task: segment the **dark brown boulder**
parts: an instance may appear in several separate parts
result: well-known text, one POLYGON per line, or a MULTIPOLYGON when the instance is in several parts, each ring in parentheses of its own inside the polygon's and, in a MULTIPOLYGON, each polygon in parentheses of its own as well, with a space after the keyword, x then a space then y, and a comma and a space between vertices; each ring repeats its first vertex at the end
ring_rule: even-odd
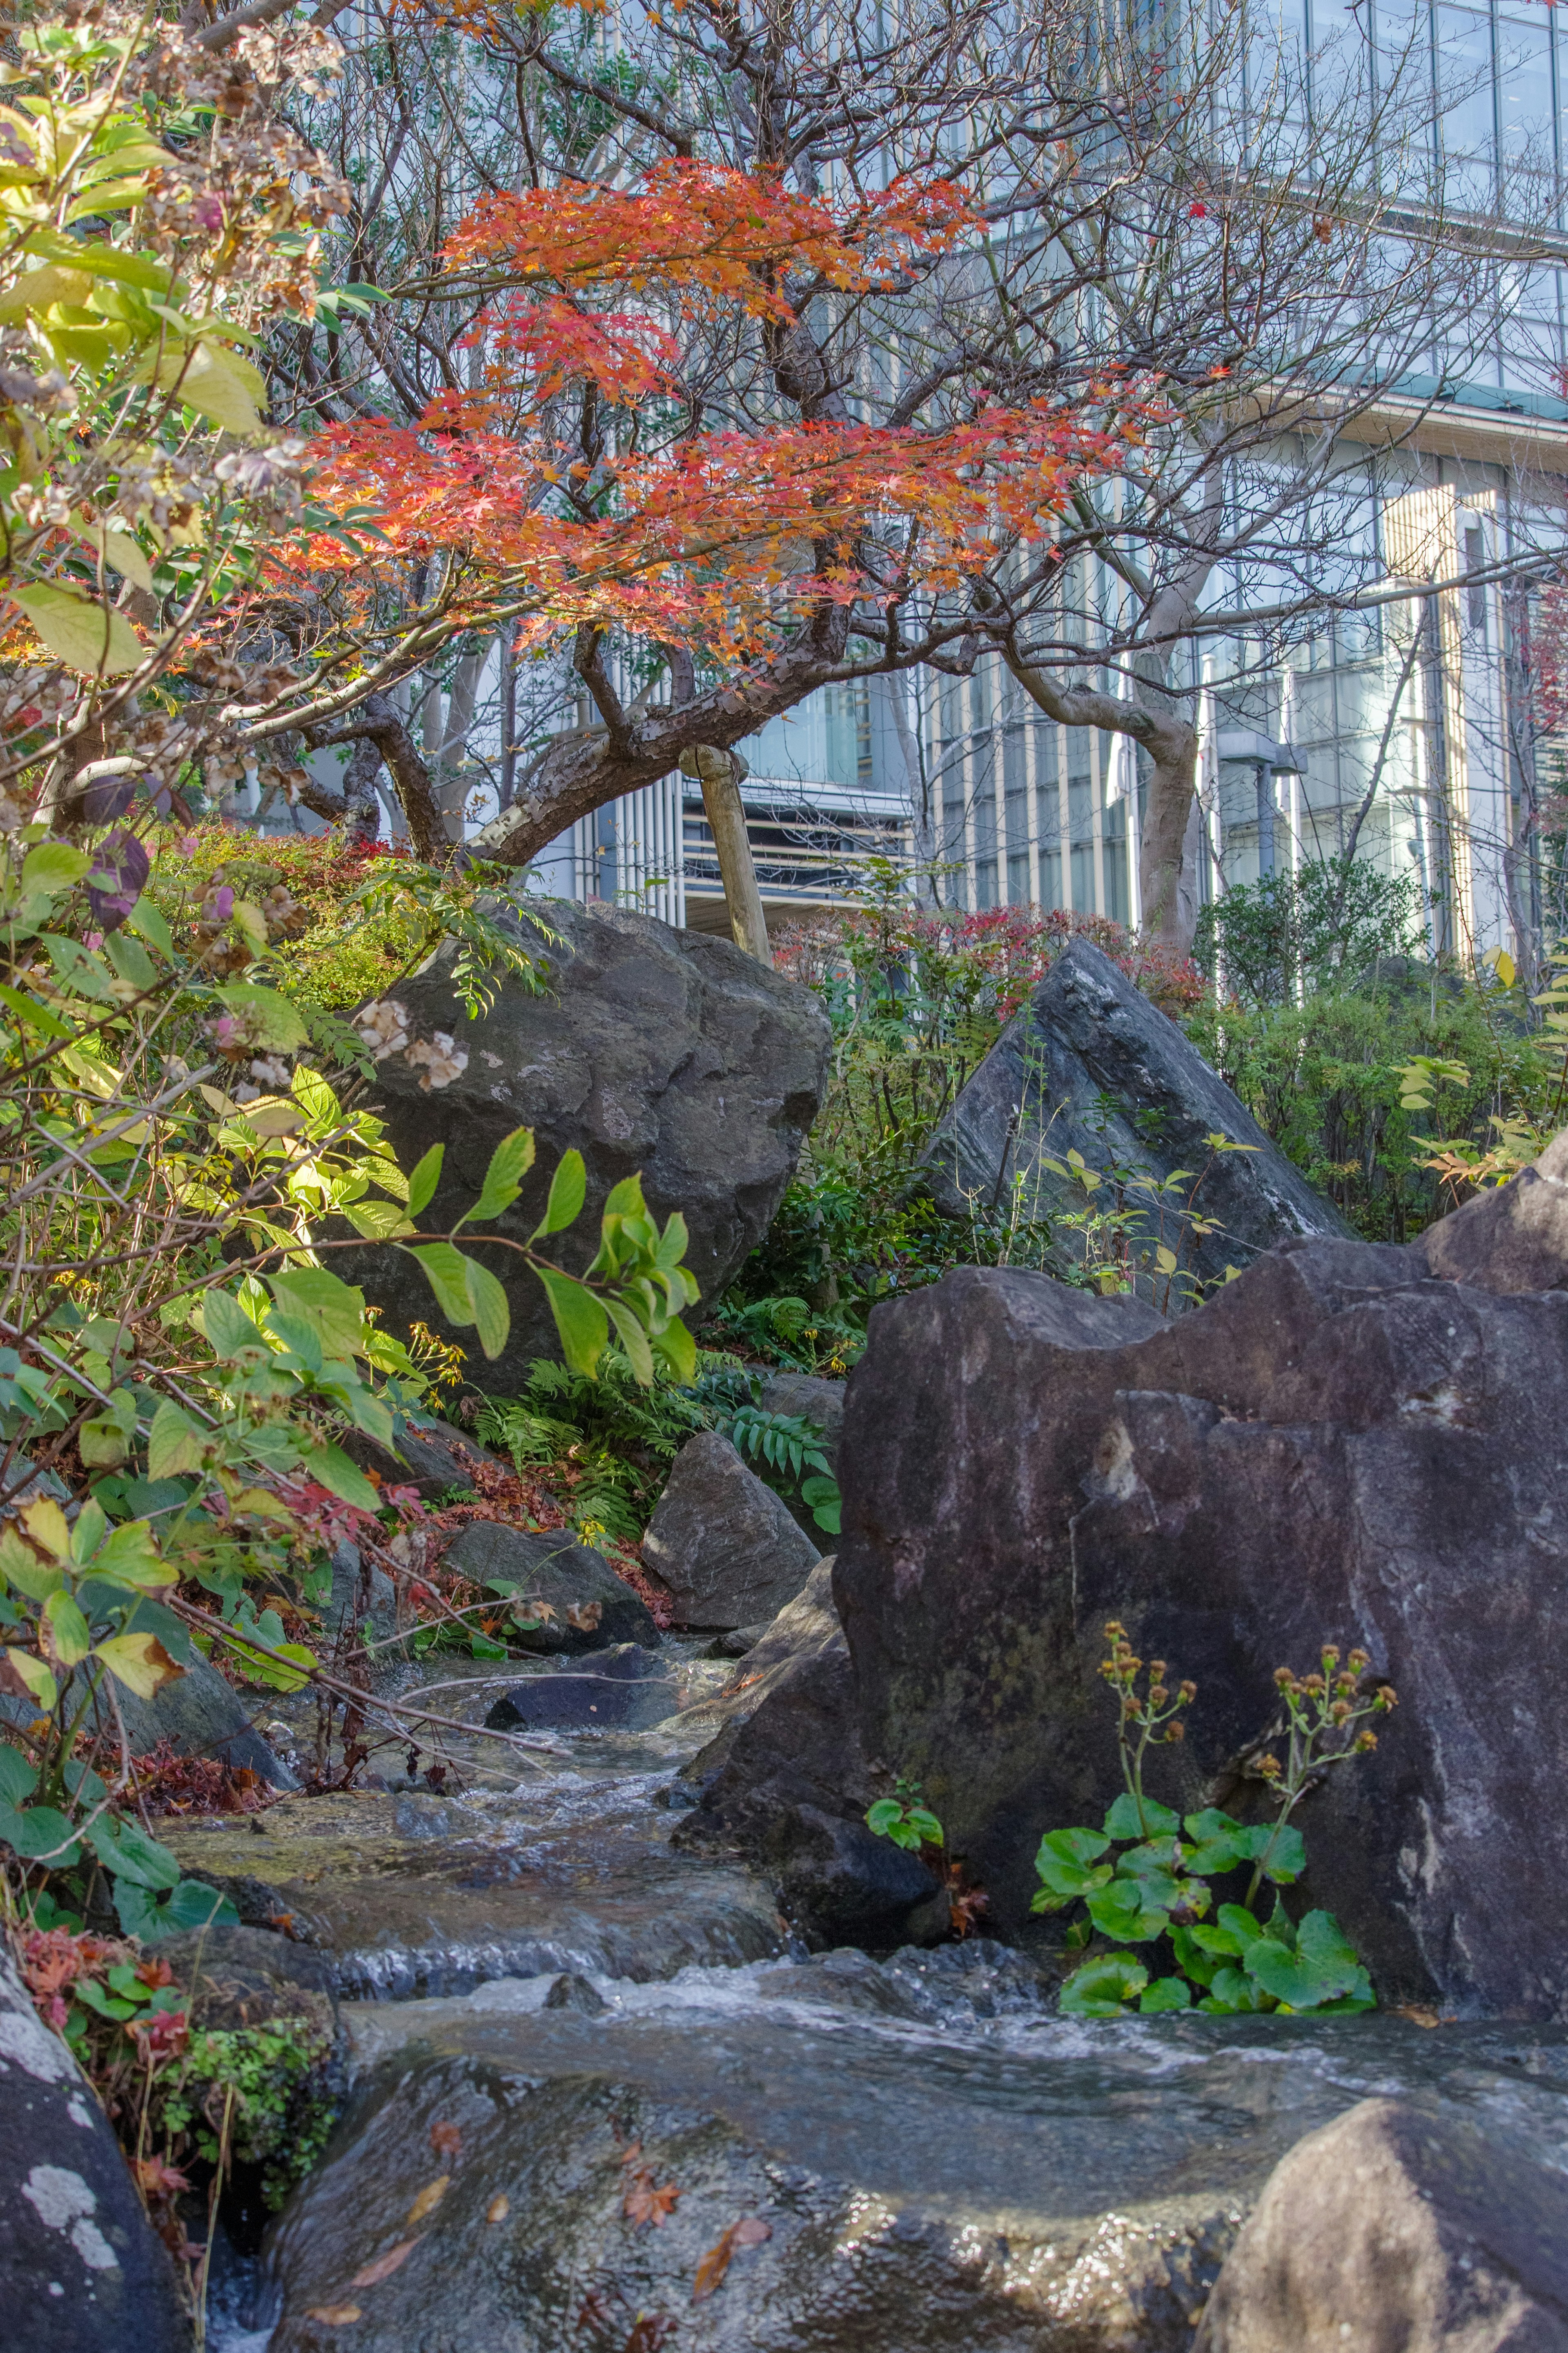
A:
POLYGON ((1162 1752, 1156 1790, 1175 1804, 1247 1800, 1231 1768, 1276 1723, 1275 1666, 1309 1667, 1323 1641, 1362 1645, 1401 1695, 1376 1755, 1333 1777, 1299 1815, 1313 1862, 1304 1895, 1337 1913, 1385 1994, 1434 1995, 1469 2010, 1556 2017, 1568 2003, 1568 1820, 1552 1798, 1568 1761, 1558 1690, 1568 1669, 1568 1624, 1559 1605, 1568 1540, 1568 1295, 1500 1296, 1423 1278, 1410 1252, 1318 1241, 1270 1252, 1199 1312, 1146 1335, 1085 1305, 1039 1275, 970 1270, 874 1314, 871 1345, 851 1382, 842 1457, 847 1509, 835 1588, 854 1666, 856 1727, 867 1757, 921 1780, 1005 1934, 1028 1930, 1034 1848, 1044 1829, 1096 1819, 1117 1786, 1112 1714, 1095 1672, 1107 1617, 1124 1620, 1135 1649, 1199 1684, 1184 1748, 1162 1752))

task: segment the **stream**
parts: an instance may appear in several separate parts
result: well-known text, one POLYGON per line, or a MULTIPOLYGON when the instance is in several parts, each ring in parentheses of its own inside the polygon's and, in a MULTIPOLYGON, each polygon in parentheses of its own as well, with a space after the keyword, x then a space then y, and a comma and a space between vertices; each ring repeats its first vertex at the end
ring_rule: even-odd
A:
MULTIPOLYGON (((288 1799, 263 1816, 180 1823, 181 1860, 232 1892, 250 1928, 286 1921, 289 1953, 331 1973, 348 2053, 348 2097, 329 2150, 254 2255, 215 2261, 207 2341, 218 2353, 570 2353, 649 2346, 851 2353, 1110 2353, 1185 2348, 1220 2263, 1262 2181, 1296 2140, 1363 2098, 1393 2094, 1463 2116, 1538 2161, 1568 2171, 1568 2031, 1490 2024, 1426 2026, 1410 2018, 1062 2020, 1030 1959, 982 1937, 887 1957, 806 1951, 749 1869, 669 1850, 675 1775, 713 1732, 712 1701, 739 1671, 669 1641, 632 1685, 607 1675, 623 1723, 550 1722, 504 1746, 481 1727, 502 1690, 525 1684, 523 1715, 606 1704, 568 1662, 497 1674, 450 1662, 406 1672, 472 1725, 448 1744, 444 1788, 405 1776, 361 1794, 288 1799)), ((304 1740, 307 1702, 280 1703, 272 1738, 304 1740)))

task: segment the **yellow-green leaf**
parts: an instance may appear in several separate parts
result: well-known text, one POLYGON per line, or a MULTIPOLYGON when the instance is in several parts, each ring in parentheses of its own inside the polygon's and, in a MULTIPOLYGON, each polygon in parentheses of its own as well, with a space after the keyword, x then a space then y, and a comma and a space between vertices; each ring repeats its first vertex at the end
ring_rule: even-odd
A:
POLYGON ((157 1637, 149 1632, 121 1634, 103 1641, 95 1647, 93 1653, 122 1684, 144 1700, 151 1700, 163 1683, 183 1676, 186 1671, 172 1658, 157 1637))
POLYGON ((146 650, 126 619, 113 609, 43 583, 9 591, 47 651, 67 667, 89 674, 116 675, 136 669, 146 650))

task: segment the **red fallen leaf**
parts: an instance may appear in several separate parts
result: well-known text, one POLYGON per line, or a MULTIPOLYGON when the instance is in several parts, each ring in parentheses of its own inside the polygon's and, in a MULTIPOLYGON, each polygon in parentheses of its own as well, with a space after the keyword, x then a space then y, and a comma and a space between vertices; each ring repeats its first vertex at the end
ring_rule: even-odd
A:
POLYGON ((350 2282, 351 2288, 364 2288, 382 2283, 399 2269, 420 2241, 417 2237, 400 2242, 363 2268, 350 2282))
POLYGON ((771 2226, 758 2217, 743 2217, 729 2227, 718 2241, 701 2258, 695 2275, 692 2297, 693 2304, 700 2303, 712 2295, 722 2283, 736 2247, 760 2243, 772 2237, 771 2226))
POLYGON ((630 2143, 620 2161, 628 2177, 623 2198, 623 2212, 637 2229, 648 2222, 658 2229, 682 2195, 673 2181, 656 2187, 652 2170, 639 2162, 641 2152, 640 2140, 630 2143))
POLYGON ((676 2333, 678 2323, 668 2314, 639 2314, 626 2342, 623 2353, 658 2353, 668 2338, 676 2333))

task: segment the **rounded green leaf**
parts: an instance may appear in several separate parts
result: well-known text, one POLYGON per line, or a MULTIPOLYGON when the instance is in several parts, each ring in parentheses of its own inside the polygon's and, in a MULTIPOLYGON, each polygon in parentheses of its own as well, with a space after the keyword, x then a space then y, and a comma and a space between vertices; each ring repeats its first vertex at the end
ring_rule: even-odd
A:
POLYGON ((9 591, 47 651, 68 669, 92 675, 114 676, 137 669, 146 650, 125 617, 112 608, 41 582, 9 591))
POLYGON ((1071 2016, 1111 2016, 1121 2014, 1126 2005, 1142 1992, 1149 1981, 1147 1969, 1131 1953, 1112 1952, 1100 1955, 1082 1965, 1064 1984, 1058 2002, 1061 2013, 1071 2016))
POLYGON ((1124 1792, 1114 1802, 1106 1815, 1104 1828, 1108 1838, 1119 1841, 1144 1841, 1152 1837, 1175 1834, 1181 1827, 1181 1817, 1173 1810, 1147 1797, 1142 1799, 1141 1816, 1138 1802, 1130 1792, 1124 1792))
POLYGON ((1191 2004, 1191 1991, 1187 1984, 1179 1977, 1168 1976, 1153 1980, 1139 1997, 1139 2009, 1142 2013, 1155 2014, 1186 2010, 1191 2004))

